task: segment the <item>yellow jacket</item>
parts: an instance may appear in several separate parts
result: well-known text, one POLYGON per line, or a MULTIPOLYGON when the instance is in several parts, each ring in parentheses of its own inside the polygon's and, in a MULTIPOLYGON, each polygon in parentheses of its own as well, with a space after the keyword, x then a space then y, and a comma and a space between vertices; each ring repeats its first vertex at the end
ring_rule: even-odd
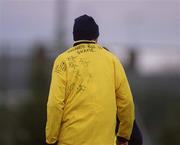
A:
POLYGON ((116 113, 120 120, 120 128, 117 135, 124 138, 129 139, 131 134, 134 118, 134 105, 131 92, 129 86, 123 67, 117 58, 98 44, 93 41, 79 41, 71 48, 57 57, 55 61, 52 73, 52 77, 47 107, 46 141, 47 143, 52 144, 58 141, 58 145, 114 145, 116 118, 116 113))

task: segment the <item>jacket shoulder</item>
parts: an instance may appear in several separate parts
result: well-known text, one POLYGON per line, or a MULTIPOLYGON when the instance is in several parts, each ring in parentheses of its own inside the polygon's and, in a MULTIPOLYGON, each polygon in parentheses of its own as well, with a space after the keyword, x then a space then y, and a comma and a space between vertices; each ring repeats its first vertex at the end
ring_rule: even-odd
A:
POLYGON ((118 57, 119 56, 117 56, 106 47, 102 47, 105 54, 109 57, 114 61, 116 61, 114 62, 120 61, 118 57))
POLYGON ((55 59, 55 61, 65 61, 66 59, 69 55, 69 53, 68 52, 74 47, 70 47, 72 48, 69 48, 63 52, 58 55, 55 59))

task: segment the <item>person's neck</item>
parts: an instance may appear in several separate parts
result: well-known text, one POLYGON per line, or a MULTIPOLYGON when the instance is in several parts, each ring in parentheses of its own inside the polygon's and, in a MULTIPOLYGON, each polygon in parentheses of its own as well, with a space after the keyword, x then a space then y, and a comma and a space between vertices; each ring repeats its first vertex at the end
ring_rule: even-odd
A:
POLYGON ((95 40, 77 40, 79 41, 75 41, 74 43, 83 42, 93 42, 97 43, 97 41, 95 40))
POLYGON ((86 44, 96 44, 98 42, 95 40, 77 40, 79 41, 75 41, 73 46, 77 46, 77 45, 85 43, 86 44))

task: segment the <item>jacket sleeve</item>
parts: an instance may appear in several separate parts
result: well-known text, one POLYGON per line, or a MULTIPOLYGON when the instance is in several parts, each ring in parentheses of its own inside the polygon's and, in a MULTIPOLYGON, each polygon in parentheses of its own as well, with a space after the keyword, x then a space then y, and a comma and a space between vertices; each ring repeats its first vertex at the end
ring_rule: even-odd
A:
POLYGON ((122 65, 117 58, 116 60, 115 58, 115 80, 116 94, 117 112, 118 119, 120 120, 120 123, 117 135, 118 136, 122 138, 124 138, 128 140, 130 139, 130 136, 132 131, 134 119, 134 104, 133 99, 129 85, 124 69, 122 65))
POLYGON ((66 67, 65 62, 60 58, 62 57, 58 57, 55 61, 52 72, 52 75, 50 88, 48 100, 47 105, 47 113, 46 132, 46 142, 49 144, 53 144, 58 141, 59 134, 60 130, 62 117, 63 113, 65 96, 66 78, 66 67))

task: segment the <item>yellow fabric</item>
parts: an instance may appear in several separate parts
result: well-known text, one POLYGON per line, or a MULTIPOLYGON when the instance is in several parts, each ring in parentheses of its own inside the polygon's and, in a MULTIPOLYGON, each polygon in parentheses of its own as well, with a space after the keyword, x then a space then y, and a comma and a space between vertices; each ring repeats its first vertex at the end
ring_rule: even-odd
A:
POLYGON ((55 61, 52 73, 52 77, 47 107, 46 141, 47 143, 52 144, 58 141, 58 145, 114 145, 116 120, 116 115, 117 113, 120 120, 120 128, 118 132, 119 136, 129 139, 131 134, 134 117, 134 106, 132 96, 124 70, 121 64, 117 58, 97 44, 89 44, 83 43, 69 49, 57 57, 55 61))

